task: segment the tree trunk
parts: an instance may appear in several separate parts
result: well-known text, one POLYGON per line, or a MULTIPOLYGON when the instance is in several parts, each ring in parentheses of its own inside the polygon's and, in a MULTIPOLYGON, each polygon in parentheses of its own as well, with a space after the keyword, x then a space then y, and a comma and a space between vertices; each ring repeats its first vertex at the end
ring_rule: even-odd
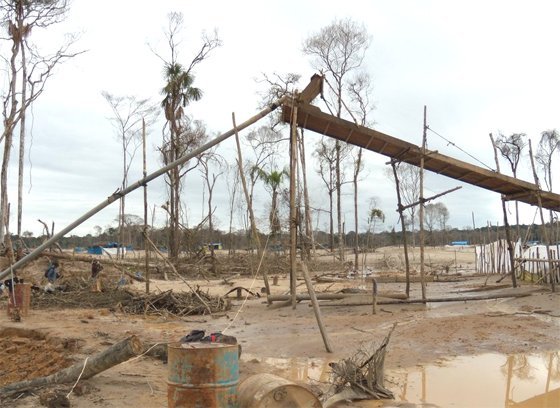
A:
MULTIPOLYGON (((7 233, 7 221, 9 217, 8 210, 8 188, 7 179, 8 167, 13 139, 13 131, 16 125, 18 118, 18 112, 17 108, 18 104, 17 95, 17 76, 18 70, 16 64, 16 60, 20 50, 21 42, 21 38, 12 38, 13 42, 11 49, 10 66, 10 90, 8 95, 4 102, 3 117, 4 115, 4 127, 3 136, 4 148, 0 173, 0 242, 4 242, 4 234, 7 233), (9 106, 9 113, 7 110, 9 106)), ((22 23, 21 18, 18 18, 18 25, 16 29, 21 31, 21 27, 22 23)), ((23 109, 23 102, 20 108, 23 109)))
MULTIPOLYGON (((17 218, 17 233, 18 237, 22 236, 21 226, 22 224, 23 190, 24 161, 25 149, 25 134, 26 128, 25 117, 25 110, 21 110, 20 129, 19 157, 18 162, 18 195, 17 218)), ((25 47, 22 47, 21 51, 22 57, 22 82, 21 97, 22 101, 26 101, 27 97, 27 64, 25 51, 25 47)))
MULTIPOLYGON (((354 215, 355 229, 354 258, 355 270, 358 271, 359 255, 359 244, 358 205, 358 177, 360 169, 361 164, 362 152, 362 148, 359 148, 358 155, 355 165, 354 175, 353 179, 354 191, 354 215)), ((364 266, 362 264, 362 269, 364 266)))
POLYGON ((337 210, 337 221, 339 245, 339 257, 341 261, 345 260, 344 248, 344 244, 342 222, 341 192, 341 168, 340 170, 341 163, 340 152, 341 148, 340 143, 337 139, 335 147, 336 149, 336 188, 337 210))
MULTIPOLYGON (((149 258, 149 244, 147 240, 148 234, 148 203, 147 184, 145 184, 143 188, 144 214, 144 220, 143 235, 144 247, 145 255, 144 253, 145 263, 145 278, 146 282, 145 289, 146 293, 148 294, 150 290, 150 281, 149 258)), ((143 176, 145 179, 147 175, 146 146, 146 130, 145 121, 143 117, 142 122, 142 135, 143 157, 143 176)))
POLYGON ((4 395, 17 393, 52 384, 60 384, 76 382, 78 379, 85 380, 90 378, 112 367, 130 359, 130 358, 141 354, 144 350, 142 343, 135 335, 113 345, 104 351, 87 358, 86 361, 77 363, 69 367, 51 375, 10 384, 4 387, 0 388, 0 394, 4 395))
MULTIPOLYGON (((510 269, 512 280, 512 285, 515 289, 517 286, 517 278, 515 272, 515 259, 514 248, 512 244, 509 222, 508 223, 507 211, 506 206, 505 199, 502 195, 502 207, 504 223, 507 244, 508 248, 510 263, 510 269)), ((497 147, 493 138, 492 134, 489 135, 493 147, 496 165, 498 174, 500 172, 500 168, 499 163, 497 152, 497 147)))
POLYGON ((305 216, 306 236, 310 241, 311 250, 314 257, 316 251, 312 221, 308 190, 307 181, 306 169, 305 150, 303 134, 302 130, 300 141, 300 150, 299 148, 302 173, 303 185, 304 198, 305 216))
POLYGON ((329 233, 330 241, 330 249, 333 256, 333 261, 335 258, 335 252, 336 254, 335 247, 334 234, 333 203, 333 192, 331 189, 329 192, 329 221, 330 229, 329 233))
POLYGON ((406 281, 406 286, 405 291, 408 298, 410 295, 410 266, 408 253, 408 249, 404 216, 402 206, 402 201, 401 197, 399 181, 395 163, 393 162, 391 163, 395 180, 396 189, 398 204, 398 208, 402 230, 402 236, 404 251, 405 259, 406 281))

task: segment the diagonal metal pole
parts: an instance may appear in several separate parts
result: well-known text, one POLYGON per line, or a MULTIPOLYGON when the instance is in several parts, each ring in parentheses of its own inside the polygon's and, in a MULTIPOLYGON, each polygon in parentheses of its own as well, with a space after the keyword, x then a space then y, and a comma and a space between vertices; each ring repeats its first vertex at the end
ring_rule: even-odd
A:
MULTIPOLYGON (((172 169, 188 161, 225 140, 239 131, 253 124, 275 110, 283 103, 285 98, 283 97, 265 108, 235 128, 231 129, 188 154, 167 165, 139 180, 121 191, 116 192, 53 236, 38 247, 29 254, 14 264, 12 268, 16 270, 35 259, 47 248, 56 242, 65 235, 100 211, 127 194, 143 186, 172 169)), ((0 279, 3 279, 10 274, 10 267, 0 272, 0 279)))

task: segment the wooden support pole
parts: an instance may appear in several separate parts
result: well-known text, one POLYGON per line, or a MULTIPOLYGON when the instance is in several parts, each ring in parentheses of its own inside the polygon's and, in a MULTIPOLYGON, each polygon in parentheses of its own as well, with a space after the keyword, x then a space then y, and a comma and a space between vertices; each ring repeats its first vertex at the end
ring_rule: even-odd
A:
MULTIPOLYGON (((232 121, 235 133, 235 138, 237 150, 237 159, 238 169, 241 180, 244 193, 249 214, 249 217, 253 241, 257 247, 257 251, 259 262, 259 268, 264 257, 264 251, 262 247, 256 225, 252 204, 249 193, 243 167, 243 161, 240 144, 235 117, 235 113, 232 113, 232 121)), ((270 295, 270 287, 266 270, 263 267, 263 279, 267 296, 270 295)))
POLYGON ((290 209, 290 220, 289 224, 290 234, 290 293, 292 297, 292 308, 295 309, 297 304, 296 297, 296 290, 297 268, 296 260, 297 252, 297 223, 296 200, 296 185, 297 151, 297 105, 295 105, 292 110, 292 115, 290 139, 290 147, 289 151, 290 161, 290 189, 289 193, 290 209))
POLYGON ((376 279, 372 275, 372 314, 376 314, 377 297, 378 291, 378 287, 376 279))
MULTIPOLYGON (((147 183, 143 187, 144 211, 144 224, 143 235, 144 239, 145 273, 145 290, 147 294, 149 294, 150 288, 150 280, 149 257, 149 251, 150 247, 148 242, 146 238, 148 235, 148 212, 147 189, 147 183)), ((142 122, 142 134, 143 156, 143 178, 146 178, 147 174, 147 165, 146 142, 146 130, 145 121, 143 117, 142 122)))
POLYGON ((303 262, 300 263, 303 274, 307 288, 313 307, 315 315, 321 334, 325 347, 327 352, 332 353, 333 351, 324 325, 322 320, 322 316, 320 310, 308 269, 305 263, 303 262))
POLYGON ((420 244, 420 265, 421 287, 421 295, 423 300, 426 301, 426 286, 425 279, 424 256, 424 246, 425 242, 424 229, 424 157, 427 139, 427 109, 424 105, 424 121, 422 143, 422 155, 420 161, 420 186, 419 197, 420 199, 419 216, 420 244))
POLYGON ((462 186, 458 186, 456 187, 437 194, 433 196, 419 200, 410 204, 403 206, 402 207, 403 210, 416 206, 422 203, 426 203, 442 196, 458 190, 462 188, 462 186))

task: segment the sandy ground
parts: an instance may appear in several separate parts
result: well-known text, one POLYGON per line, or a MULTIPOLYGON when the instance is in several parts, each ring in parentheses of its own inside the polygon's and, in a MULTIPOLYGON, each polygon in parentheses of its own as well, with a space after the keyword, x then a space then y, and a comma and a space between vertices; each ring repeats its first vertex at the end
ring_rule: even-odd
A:
MULTIPOLYGON (((258 373, 271 373, 314 386, 315 391, 326 390, 330 369, 327 363, 349 357, 362 347, 372 348, 382 340, 393 325, 397 324, 389 345, 385 365, 387 370, 407 370, 457 356, 472 356, 487 353, 511 354, 560 351, 560 295, 540 286, 525 283, 518 289, 506 288, 476 292, 465 292, 482 286, 497 285, 495 276, 490 278, 471 276, 474 259, 471 251, 432 249, 428 254, 428 261, 450 266, 449 273, 457 272, 470 278, 448 282, 427 282, 428 297, 487 295, 491 294, 530 293, 528 297, 459 302, 420 304, 378 305, 376 314, 372 314, 372 305, 350 306, 321 302, 321 312, 333 353, 327 353, 311 304, 305 301, 295 307, 268 306, 264 298, 232 299, 232 310, 211 316, 193 316, 188 318, 131 316, 105 309, 53 310, 34 310, 20 322, 11 322, 4 310, 0 315, 0 330, 9 328, 32 329, 51 338, 79 341, 79 350, 67 350, 67 357, 77 362, 132 334, 137 335, 145 343, 176 341, 192 329, 201 329, 211 332, 221 331, 236 337, 243 348, 240 364, 240 380, 258 373)), ((86 381, 79 393, 73 392, 69 398, 72 407, 167 407, 167 365, 159 359, 144 356, 112 368, 86 381)), ((222 295, 235 286, 242 286, 258 293, 263 281, 237 277, 226 284, 221 280, 188 281, 191 286, 199 285, 213 294, 222 295)), ((361 288, 370 290, 372 284, 362 279, 344 279, 336 282, 316 283, 317 293, 338 291, 343 288, 361 288)), ((38 407, 40 390, 32 394, 1 402, 6 407, 38 407)), ((370 260, 377 275, 396 275, 376 268, 392 257, 399 258, 399 249, 389 249, 370 260)), ((152 281, 153 290, 188 290, 182 281, 152 281)), ((379 283, 380 292, 404 293, 404 283, 379 283)), ((271 286, 273 294, 285 294, 289 283, 287 277, 279 275, 278 286, 271 286)), ((411 299, 420 298, 420 283, 413 283, 411 299)), ((399 379, 393 379, 387 386, 397 392, 399 379)), ((298 293, 306 293, 303 280, 298 280, 298 293)), ((134 284, 138 290, 143 290, 143 284, 134 284)), ((62 388, 67 394, 71 386, 62 388)), ((314 274, 321 275, 323 271, 315 270, 314 274)))

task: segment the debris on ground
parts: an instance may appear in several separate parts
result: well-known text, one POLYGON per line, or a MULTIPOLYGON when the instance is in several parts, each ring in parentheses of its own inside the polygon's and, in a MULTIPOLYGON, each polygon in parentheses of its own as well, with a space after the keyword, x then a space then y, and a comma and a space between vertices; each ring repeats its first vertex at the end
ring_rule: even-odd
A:
POLYGON ((226 311, 230 306, 223 298, 210 295, 197 288, 194 292, 176 293, 171 290, 160 293, 153 293, 148 295, 125 290, 113 290, 101 292, 91 292, 89 288, 63 292, 46 293, 38 292, 32 298, 32 307, 36 309, 65 308, 73 309, 78 308, 102 308, 117 309, 130 314, 167 315, 183 316, 205 314, 209 309, 211 313, 226 311))
POLYGON ((335 362, 329 364, 332 370, 332 384, 331 391, 325 395, 330 397, 325 403, 325 407, 330 406, 341 400, 386 399, 394 399, 393 393, 384 387, 384 368, 385 356, 390 338, 396 326, 395 323, 379 347, 372 353, 364 349, 360 349, 351 357, 335 362))

